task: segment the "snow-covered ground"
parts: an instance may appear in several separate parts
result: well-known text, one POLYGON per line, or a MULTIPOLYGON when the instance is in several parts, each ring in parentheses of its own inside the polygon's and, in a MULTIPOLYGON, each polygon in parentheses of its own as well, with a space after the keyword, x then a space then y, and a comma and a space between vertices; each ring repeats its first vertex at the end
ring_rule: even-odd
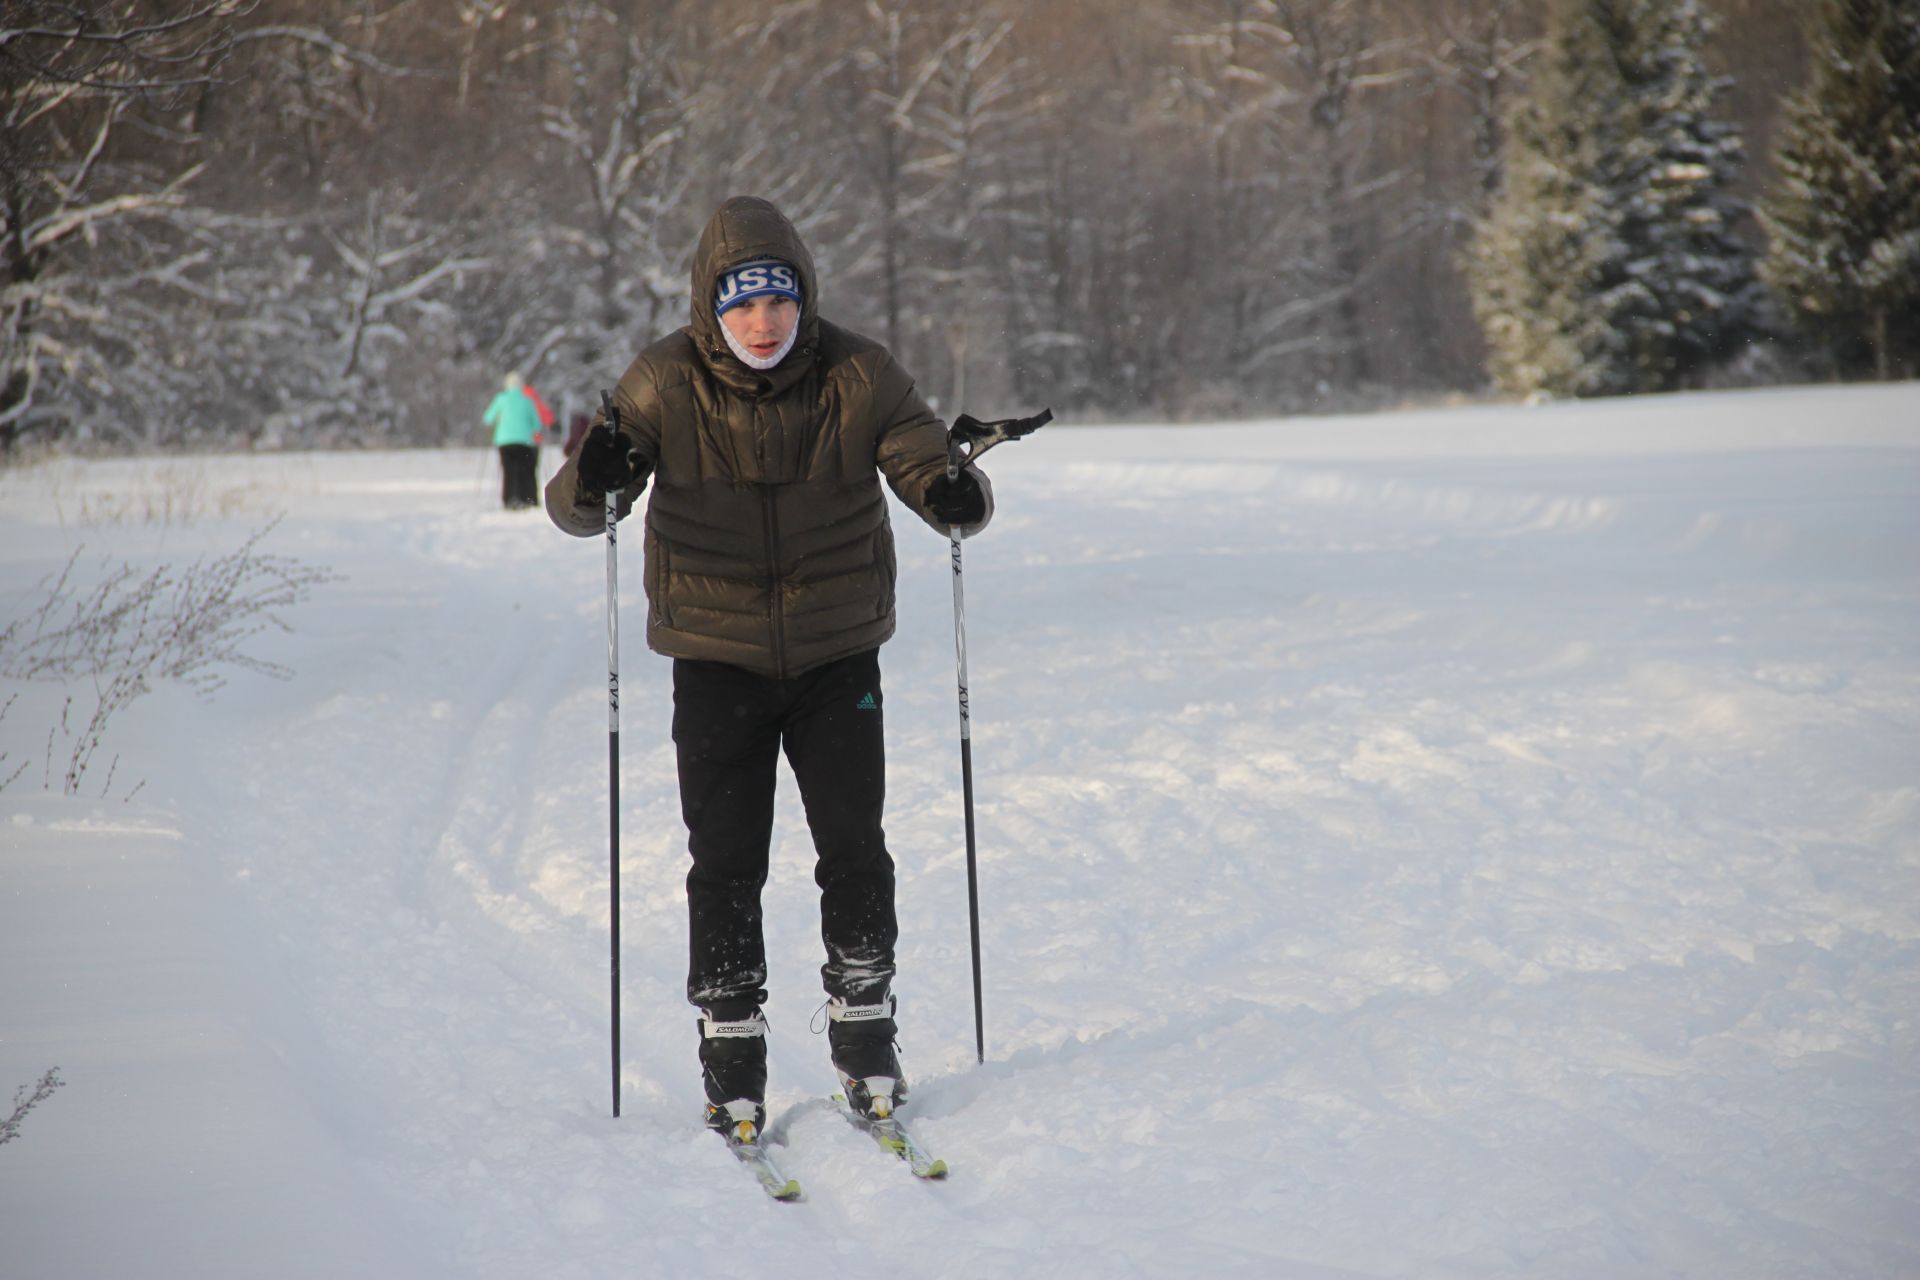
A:
POLYGON ((225 553, 279 512, 260 549, 338 574, 246 648, 293 671, 281 682, 240 670, 210 699, 166 685, 116 715, 78 797, 58 793, 93 687, 4 682, 0 808, 0 1105, 55 1066, 65 1082, 0 1149, 0 1272, 9 1277, 877 1277, 1914 1277, 1920 1261, 1920 385, 1199 427, 1055 427, 989 457, 1002 514, 966 551, 986 986, 987 1063, 975 1065, 946 544, 901 513, 902 631, 887 648, 891 845, 901 870, 903 1043, 919 1132, 956 1170, 946 1185, 917 1185, 829 1112, 809 839, 784 777, 770 908, 773 1130, 808 1202, 771 1204, 699 1127, 694 1017, 683 1003, 682 844, 668 738, 668 665, 642 647, 637 537, 624 546, 624 1117, 609 1118, 603 545, 497 509, 483 451, 57 463, 0 474, 0 619, 17 619, 77 546, 77 575, 225 553))

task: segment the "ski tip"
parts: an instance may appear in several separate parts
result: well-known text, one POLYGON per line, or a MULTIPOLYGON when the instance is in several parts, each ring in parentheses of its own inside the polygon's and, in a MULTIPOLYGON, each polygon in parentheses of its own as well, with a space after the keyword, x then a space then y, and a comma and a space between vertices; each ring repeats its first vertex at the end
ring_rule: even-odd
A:
POLYGON ((777 1201, 789 1203, 804 1200, 804 1193, 800 1183, 796 1180, 789 1178, 784 1185, 776 1188, 769 1188, 769 1194, 777 1201))
POLYGON ((949 1173, 949 1167, 942 1158, 933 1162, 921 1176, 928 1180, 945 1180, 949 1173))

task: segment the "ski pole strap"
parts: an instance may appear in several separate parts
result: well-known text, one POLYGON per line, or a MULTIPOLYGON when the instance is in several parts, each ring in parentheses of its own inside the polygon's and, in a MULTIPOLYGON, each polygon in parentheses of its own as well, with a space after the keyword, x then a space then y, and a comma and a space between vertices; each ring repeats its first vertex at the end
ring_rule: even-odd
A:
POLYGON ((966 414, 958 415, 948 433, 948 475, 955 476, 962 464, 971 462, 982 453, 1000 443, 1023 438, 1052 420, 1051 409, 1043 409, 1040 413, 1027 417, 982 422, 966 414))

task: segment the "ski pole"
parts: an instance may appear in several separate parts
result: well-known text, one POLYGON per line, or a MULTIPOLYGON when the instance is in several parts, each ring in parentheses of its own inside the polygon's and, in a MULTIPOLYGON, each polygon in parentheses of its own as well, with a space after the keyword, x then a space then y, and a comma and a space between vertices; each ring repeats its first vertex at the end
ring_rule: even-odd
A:
MULTIPOLYGON (((976 852, 976 834, 974 813, 969 699, 964 618, 963 568, 961 538, 957 528, 950 527, 950 550, 954 598, 956 659, 966 858, 977 1062, 984 1064, 984 1025, 976 852)), ((947 475, 951 479, 957 476, 959 468, 956 452, 950 442, 947 475)))
MULTIPOLYGON (((977 1062, 984 1064, 984 1023, 975 818, 970 727, 970 702, 965 634, 962 541, 958 526, 950 526, 950 553, 953 581, 960 746, 977 1062)), ((1050 409, 1032 417, 984 423, 962 413, 948 434, 947 478, 956 480, 962 466, 998 443, 1022 438, 1052 419, 1050 409)))
MULTIPOLYGON (((619 736, 619 677, 617 537, 617 492, 610 490, 606 495, 607 636, 608 640, 610 916, 610 976, 612 1117, 620 1117, 621 1024, 620 935, 619 736)), ((618 411, 603 390, 602 397, 608 422, 618 431, 618 411)))

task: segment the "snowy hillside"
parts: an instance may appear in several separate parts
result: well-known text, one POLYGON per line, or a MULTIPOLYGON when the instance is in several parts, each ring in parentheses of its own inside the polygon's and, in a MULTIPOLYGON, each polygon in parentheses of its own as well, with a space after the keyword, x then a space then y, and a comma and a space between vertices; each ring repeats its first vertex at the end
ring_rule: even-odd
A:
POLYGON ((1002 514, 965 559, 980 833, 988 1062, 975 1065, 946 544, 900 512, 902 630, 887 647, 891 847, 901 869, 901 1032, 919 1134, 955 1168, 946 1185, 917 1185, 829 1112, 810 841, 784 774, 769 909, 773 1130, 808 1202, 772 1205, 699 1127, 694 1017, 683 1001, 682 845, 668 732, 668 664, 643 650, 638 538, 624 540, 624 1117, 608 1116, 604 548, 497 506, 494 464, 481 450, 62 463, 0 473, 0 625, 23 617, 77 547, 76 577, 229 553, 278 513, 258 549, 336 575, 243 648, 291 677, 234 670, 211 697, 168 683, 115 715, 77 797, 59 794, 70 743, 93 708, 91 681, 0 683, 0 1106, 56 1066, 63 1082, 0 1148, 0 1274, 27 1280, 345 1277, 588 1278, 777 1274, 787 1280, 899 1277, 1913 1277, 1920 1264, 1920 385, 1182 428, 1057 426, 989 457, 1002 514))

